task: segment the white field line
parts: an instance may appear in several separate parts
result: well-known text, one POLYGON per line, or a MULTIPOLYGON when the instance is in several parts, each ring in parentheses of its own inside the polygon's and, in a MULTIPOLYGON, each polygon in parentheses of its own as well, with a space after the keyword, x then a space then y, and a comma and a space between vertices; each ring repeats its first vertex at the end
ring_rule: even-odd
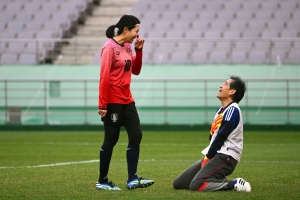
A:
MULTIPOLYGON (((99 146, 99 147, 103 144, 101 143, 96 143, 82 142, 84 143, 78 142, 47 142, 43 143, 35 142, 0 142, 0 145, 35 145, 39 144, 52 145, 65 145, 84 146, 99 146)), ((205 147, 209 144, 207 143, 143 143, 140 145, 145 146, 186 146, 190 147, 195 146, 201 147, 203 146, 205 147)), ((256 143, 247 143, 243 145, 246 146, 300 146, 300 143, 260 143, 262 144, 256 143)), ((117 146, 126 146, 129 144, 127 143, 123 143, 119 142, 121 143, 117 143, 117 146)))
MULTIPOLYGON (((4 166, 0 167, 0 169, 7 169, 26 168, 39 168, 52 167, 70 165, 84 164, 91 163, 95 163, 100 161, 98 160, 88 160, 86 161, 68 162, 59 163, 47 164, 38 165, 30 166, 4 166)), ((262 161, 255 161, 247 160, 241 162, 250 163, 254 163, 273 164, 285 164, 292 165, 290 164, 296 165, 300 165, 300 161, 266 161, 260 160, 262 161)), ((157 163, 166 162, 176 163, 181 162, 187 162, 192 163, 196 161, 197 160, 165 160, 147 159, 145 160, 139 160, 139 162, 159 162, 157 163)), ((118 161, 123 162, 127 161, 124 159, 119 159, 118 161)))

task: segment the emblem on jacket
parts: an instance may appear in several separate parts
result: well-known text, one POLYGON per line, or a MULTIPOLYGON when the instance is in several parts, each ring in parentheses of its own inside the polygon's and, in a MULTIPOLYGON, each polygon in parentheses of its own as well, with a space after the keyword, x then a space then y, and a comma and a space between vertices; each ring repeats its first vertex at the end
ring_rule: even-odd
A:
POLYGON ((131 55, 131 49, 130 48, 126 48, 126 52, 130 55, 131 55))
POLYGON ((115 122, 118 120, 118 114, 114 113, 112 114, 111 115, 111 119, 114 123, 115 122))

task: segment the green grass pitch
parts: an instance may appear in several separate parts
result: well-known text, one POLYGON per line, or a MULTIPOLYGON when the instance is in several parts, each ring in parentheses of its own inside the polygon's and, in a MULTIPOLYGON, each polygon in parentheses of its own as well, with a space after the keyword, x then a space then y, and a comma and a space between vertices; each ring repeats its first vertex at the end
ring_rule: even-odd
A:
POLYGON ((147 188, 132 190, 126 189, 125 184, 127 177, 126 158, 127 134, 122 130, 119 141, 114 150, 109 173, 109 178, 123 191, 99 191, 94 188, 98 175, 98 159, 99 149, 103 139, 103 132, 0 132, 0 199, 127 199, 220 199, 224 200, 241 199, 298 199, 300 194, 300 132, 244 132, 244 147, 242 159, 233 174, 227 178, 231 179, 241 177, 250 182, 252 186, 252 193, 241 193, 233 191, 213 192, 194 192, 187 190, 174 190, 171 183, 175 177, 195 161, 201 158, 201 151, 208 143, 208 132, 201 132, 187 131, 183 132, 175 131, 144 131, 138 171, 138 175, 144 177, 155 180, 155 184, 147 188))

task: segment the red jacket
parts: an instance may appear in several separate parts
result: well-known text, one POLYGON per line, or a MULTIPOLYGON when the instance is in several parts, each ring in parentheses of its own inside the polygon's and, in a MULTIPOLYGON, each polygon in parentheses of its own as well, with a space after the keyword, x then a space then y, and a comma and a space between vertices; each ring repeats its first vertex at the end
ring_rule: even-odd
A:
POLYGON ((101 66, 100 75, 99 88, 98 109, 107 109, 107 104, 110 103, 124 104, 128 104, 134 101, 130 89, 131 78, 131 74, 139 75, 142 67, 142 50, 136 50, 136 55, 133 55, 131 47, 129 43, 126 43, 122 46, 112 39, 109 39, 104 45, 102 49, 101 56, 101 66))

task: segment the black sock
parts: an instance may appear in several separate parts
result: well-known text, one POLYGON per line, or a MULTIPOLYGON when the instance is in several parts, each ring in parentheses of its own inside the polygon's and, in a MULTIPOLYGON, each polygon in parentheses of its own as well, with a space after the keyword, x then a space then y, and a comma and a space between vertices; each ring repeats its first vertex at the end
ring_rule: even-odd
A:
POLYGON ((108 181, 108 177, 107 177, 109 169, 109 167, 112 155, 113 149, 113 148, 114 147, 103 144, 100 150, 100 165, 99 169, 100 173, 98 182, 101 183, 107 183, 108 181))
POLYGON ((128 175, 128 182, 129 182, 137 178, 137 168, 139 157, 140 150, 140 146, 138 145, 129 144, 127 148, 126 156, 127 156, 128 175))

